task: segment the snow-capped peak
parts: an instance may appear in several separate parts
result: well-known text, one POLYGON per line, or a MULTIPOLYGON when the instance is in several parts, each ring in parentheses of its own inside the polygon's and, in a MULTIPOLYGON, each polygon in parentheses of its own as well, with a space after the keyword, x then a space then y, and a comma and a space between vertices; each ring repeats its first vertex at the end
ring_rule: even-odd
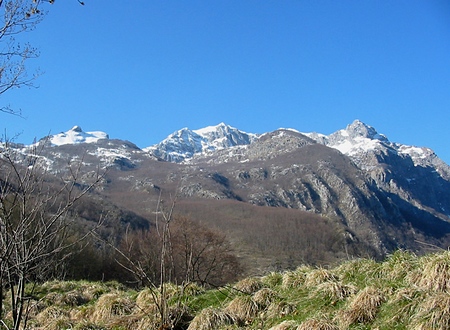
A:
POLYGON ((436 161, 436 156, 431 149, 405 145, 398 143, 390 142, 386 136, 377 132, 374 128, 358 120, 356 120, 346 127, 329 135, 325 135, 317 133, 303 133, 317 142, 336 149, 346 155, 352 157, 358 164, 369 152, 393 152, 406 157, 410 157, 415 165, 427 166, 436 161))
POLYGON ((90 143, 94 143, 101 139, 109 139, 109 135, 101 131, 83 132, 80 126, 74 126, 73 128, 65 132, 61 132, 61 133, 50 136, 50 141, 52 145, 58 146, 68 144, 90 143))
POLYGON ((171 161, 180 162, 190 158, 197 154, 223 149, 239 145, 248 145, 258 136, 255 134, 250 134, 239 130, 224 123, 221 123, 215 126, 210 126, 195 130, 184 128, 171 134, 164 140, 158 144, 144 149, 158 157, 171 161))
POLYGON ((374 139, 387 142, 387 138, 383 135, 378 133, 374 128, 368 125, 367 125, 359 120, 355 120, 352 124, 348 125, 345 130, 338 131, 352 138, 356 138, 361 137, 370 139, 374 139))
POLYGON ((200 129, 194 130, 192 131, 200 135, 204 135, 202 136, 213 134, 219 131, 226 131, 230 129, 236 129, 222 122, 220 124, 213 126, 208 126, 200 129))
POLYGON ((349 156, 354 156, 358 154, 377 149, 383 144, 391 144, 384 134, 379 134, 374 128, 358 120, 356 120, 344 129, 342 129, 327 136, 322 134, 314 133, 304 133, 304 134, 320 143, 336 149, 349 156))

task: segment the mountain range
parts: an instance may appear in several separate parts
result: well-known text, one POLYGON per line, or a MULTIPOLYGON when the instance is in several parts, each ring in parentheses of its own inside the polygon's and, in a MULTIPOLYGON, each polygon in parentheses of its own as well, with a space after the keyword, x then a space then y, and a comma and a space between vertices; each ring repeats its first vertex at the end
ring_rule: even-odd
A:
MULTIPOLYGON (((434 248, 447 248, 450 242, 450 166, 444 162, 429 148, 404 145, 394 142, 365 123, 356 120, 345 128, 328 135, 316 133, 303 133, 293 129, 282 129, 262 134, 246 133, 223 123, 197 130, 184 128, 171 134, 159 143, 142 149, 128 141, 110 139, 105 132, 84 132, 78 125, 68 131, 41 139, 37 144, 41 147, 40 158, 50 173, 61 173, 70 160, 83 158, 85 176, 101 167, 107 169, 104 180, 96 191, 96 197, 103 206, 106 201, 119 209, 153 223, 158 200, 177 200, 176 211, 227 234, 237 252, 254 272, 281 267, 293 267, 303 262, 325 264, 339 259, 361 256, 381 257, 397 249, 407 249, 422 253, 434 248)), ((13 145, 18 154, 27 155, 31 146, 13 145)))

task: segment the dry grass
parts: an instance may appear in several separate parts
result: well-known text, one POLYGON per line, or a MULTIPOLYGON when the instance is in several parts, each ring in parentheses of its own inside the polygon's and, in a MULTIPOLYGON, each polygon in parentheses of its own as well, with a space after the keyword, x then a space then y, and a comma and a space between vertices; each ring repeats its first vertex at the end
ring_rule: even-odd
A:
POLYGON ((270 305, 277 297, 277 293, 273 290, 268 288, 262 288, 253 295, 253 300, 260 308, 264 309, 270 305))
POLYGON ((358 282, 365 281, 370 278, 377 277, 380 270, 380 264, 372 259, 356 259, 345 262, 333 270, 334 272, 341 280, 349 282, 358 282))
POLYGON ((403 324, 408 323, 412 315, 416 314, 417 305, 421 303, 427 295, 425 291, 415 288, 410 287, 406 287, 398 290, 395 292, 387 303, 389 309, 393 310, 392 316, 386 322, 390 324, 401 323, 403 324))
POLYGON ((360 323, 365 324, 370 322, 374 320, 381 305, 385 299, 381 290, 371 287, 367 287, 354 296, 349 305, 347 309, 339 313, 337 317, 338 321, 345 326, 349 326, 353 324, 360 323))
POLYGON ((248 295, 241 295, 243 296, 238 296, 231 301, 224 310, 227 313, 233 316, 237 320, 243 322, 247 322, 257 316, 259 311, 259 307, 252 297, 248 295))
POLYGON ((319 268, 311 271, 306 274, 305 282, 304 284, 307 288, 311 288, 325 282, 333 282, 338 280, 337 276, 332 273, 328 270, 323 268, 319 268))
POLYGON ((292 315, 296 310, 296 306, 292 304, 285 301, 281 301, 279 302, 275 302, 271 304, 267 307, 267 311, 265 315, 267 319, 272 319, 277 318, 284 317, 288 315, 292 315))
POLYGON ((128 298, 123 297, 116 293, 109 293, 101 296, 96 303, 92 315, 92 321, 97 322, 107 323, 117 317, 126 316, 132 314, 133 310, 136 304, 128 298))
POLYGON ((412 328, 417 330, 434 329, 450 329, 450 294, 446 293, 439 292, 428 297, 424 300, 418 304, 415 312, 412 317, 412 328))
POLYGON ((350 284, 346 285, 339 281, 326 281, 318 285, 311 291, 311 295, 315 297, 319 297, 331 300, 332 304, 336 303, 345 299, 350 296, 355 294, 359 290, 357 290, 356 286, 350 284))
POLYGON ((204 309, 198 314, 194 318, 189 325, 188 330, 213 330, 217 329, 222 326, 227 325, 235 324, 235 320, 230 314, 219 309, 209 307, 204 309))
POLYGON ((408 251, 398 250, 392 254, 382 263, 380 265, 379 269, 380 275, 384 280, 395 281, 403 281, 407 274, 411 272, 416 266, 418 258, 414 253, 408 251))
POLYGON ((319 318, 310 318, 299 325, 296 330, 339 330, 339 328, 333 321, 325 319, 319 318))
POLYGON ((270 328, 269 330, 294 330, 296 329, 298 325, 295 321, 291 320, 286 320, 277 325, 270 328))
POLYGON ((306 278, 306 274, 313 270, 310 267, 306 266, 302 266, 293 271, 287 272, 283 274, 282 283, 282 287, 286 289, 295 288, 304 285, 306 278))
POLYGON ((61 322, 64 322, 68 324, 69 312, 65 310, 58 306, 51 306, 46 308, 41 312, 37 314, 35 319, 39 325, 44 326, 50 330, 55 329, 60 329, 61 322))
POLYGON ((189 283, 185 285, 182 290, 184 295, 191 296, 196 296, 205 292, 205 288, 204 288, 199 285, 195 283, 189 283))
POLYGON ((430 290, 438 292, 450 292, 450 251, 429 255, 421 258, 417 270, 410 273, 407 278, 410 283, 426 290, 430 290))
POLYGON ((158 294, 155 290, 148 288, 144 288, 146 289, 141 290, 137 296, 136 299, 136 303, 137 307, 144 311, 150 307, 155 305, 156 300, 157 300, 159 295, 158 294))
POLYGON ((155 317, 153 316, 155 315, 143 315, 135 324, 133 330, 141 330, 158 329, 160 323, 160 319, 155 317))
POLYGON ((263 277, 261 280, 263 284, 264 285, 273 288, 277 286, 282 284, 283 280, 283 276, 281 273, 277 272, 271 272, 263 277))
POLYGON ((235 284, 233 288, 243 293, 250 294, 252 294, 261 289, 263 285, 261 279, 253 277, 249 277, 242 280, 235 284))
MULTIPOLYGON (((312 268, 303 266, 293 271, 282 273, 272 273, 262 278, 252 277, 238 282, 233 290, 206 290, 194 284, 179 286, 169 284, 165 285, 169 307, 169 324, 181 329, 265 329, 270 325, 276 325, 271 329, 323 329, 327 330, 346 329, 450 329, 450 253, 446 252, 420 257, 399 250, 382 263, 361 259, 347 262, 334 269, 312 268), (192 311, 200 311, 193 315, 192 311)), ((121 290, 116 284, 80 282, 50 282, 40 287, 30 304, 33 308, 30 315, 29 327, 53 330, 59 329, 98 330, 129 330, 160 329, 161 317, 155 304, 160 298, 160 291, 155 291, 156 297, 148 288, 138 292, 121 290)), ((11 318, 10 311, 5 303, 5 318, 11 318)))

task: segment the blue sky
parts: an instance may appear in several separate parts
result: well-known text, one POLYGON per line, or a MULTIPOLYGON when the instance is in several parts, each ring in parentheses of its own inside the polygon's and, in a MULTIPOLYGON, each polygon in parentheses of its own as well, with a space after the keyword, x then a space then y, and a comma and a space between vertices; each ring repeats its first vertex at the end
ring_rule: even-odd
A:
POLYGON ((29 69, 40 68, 44 73, 37 81, 38 89, 21 88, 1 95, 0 102, 22 110, 25 119, 0 113, 0 129, 10 135, 21 133, 18 140, 27 143, 51 133, 58 133, 78 124, 85 131, 104 130, 113 138, 125 139, 144 147, 157 143, 175 130, 185 127, 195 129, 224 122, 247 132, 260 133, 286 127, 329 134, 359 119, 386 135, 391 141, 432 148, 441 158, 450 164, 450 3, 446 0, 350 1, 290 0, 144 1, 109 1, 85 0, 86 6, 80 6, 76 0, 59 0, 47 7, 49 12, 37 29, 23 36, 40 50, 40 57, 29 62, 29 69))

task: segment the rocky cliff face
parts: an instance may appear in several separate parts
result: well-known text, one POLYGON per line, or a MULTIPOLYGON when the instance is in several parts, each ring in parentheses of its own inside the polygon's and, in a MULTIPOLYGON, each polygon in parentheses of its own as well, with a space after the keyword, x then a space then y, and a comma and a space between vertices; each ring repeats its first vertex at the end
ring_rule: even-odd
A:
POLYGON ((320 143, 339 150, 350 157, 374 182, 378 189, 396 199, 397 203, 414 205, 418 210, 430 212, 435 216, 445 221, 449 221, 450 215, 450 199, 446 192, 450 187, 450 167, 437 157, 430 148, 409 146, 390 142, 384 135, 378 134, 375 129, 359 121, 355 121, 345 129, 327 136, 313 134, 308 135, 320 143))

